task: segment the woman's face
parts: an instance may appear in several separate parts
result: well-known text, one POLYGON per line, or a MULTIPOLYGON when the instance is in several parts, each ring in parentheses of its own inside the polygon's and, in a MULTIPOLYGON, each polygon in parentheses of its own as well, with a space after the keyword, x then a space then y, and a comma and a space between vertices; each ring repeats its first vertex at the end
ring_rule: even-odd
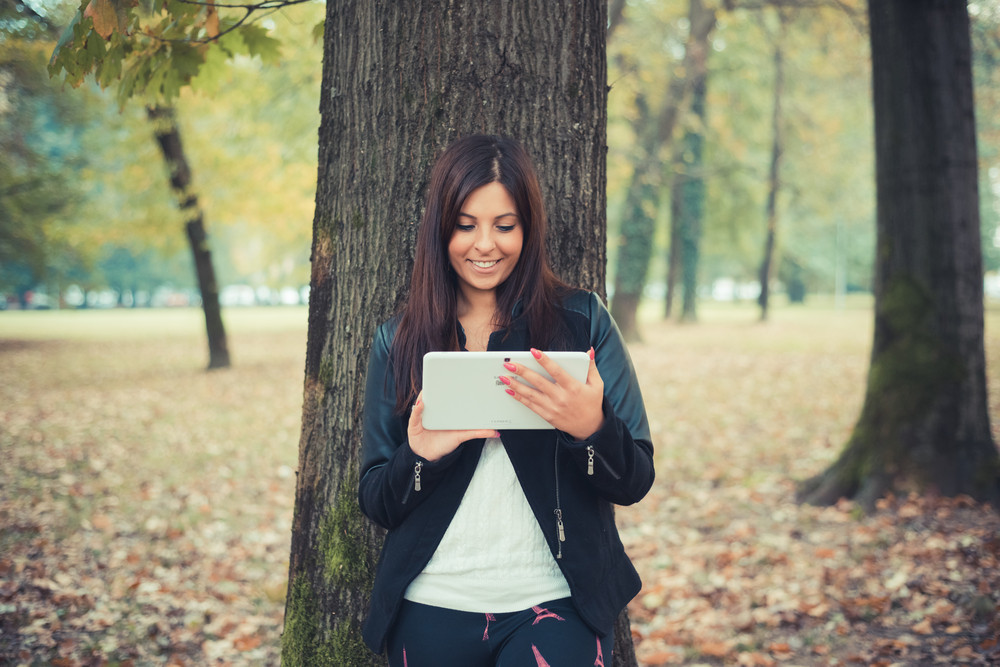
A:
POLYGON ((449 241, 448 250, 451 265, 457 275, 461 292, 469 300, 474 299, 479 293, 492 292, 511 275, 519 259, 523 242, 523 228, 514 202, 506 188, 498 181, 483 186, 471 192, 461 207, 456 226, 449 241))

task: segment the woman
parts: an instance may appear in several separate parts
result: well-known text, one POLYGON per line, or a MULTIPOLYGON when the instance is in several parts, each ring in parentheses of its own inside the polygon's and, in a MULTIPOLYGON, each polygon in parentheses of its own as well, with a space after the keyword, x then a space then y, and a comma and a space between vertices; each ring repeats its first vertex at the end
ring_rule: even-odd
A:
POLYGON ((562 665, 611 665, 614 619, 640 588, 639 578, 625 553, 615 528, 612 504, 631 504, 643 498, 653 482, 652 446, 642 399, 629 356, 614 322, 596 294, 567 287, 552 275, 545 252, 546 220, 537 178, 527 153, 512 139, 478 135, 458 140, 445 150, 432 171, 425 212, 419 229, 410 296, 400 315, 379 327, 372 346, 367 383, 359 502, 365 515, 388 530, 374 584, 370 613, 364 628, 365 641, 375 652, 387 651, 390 665, 423 666, 562 665), (519 431, 433 431, 422 429, 421 363, 428 350, 530 350, 555 381, 544 380, 521 364, 505 364, 497 400, 519 400, 551 424, 555 430, 519 431), (591 362, 585 383, 570 378, 540 350, 589 350, 591 362))

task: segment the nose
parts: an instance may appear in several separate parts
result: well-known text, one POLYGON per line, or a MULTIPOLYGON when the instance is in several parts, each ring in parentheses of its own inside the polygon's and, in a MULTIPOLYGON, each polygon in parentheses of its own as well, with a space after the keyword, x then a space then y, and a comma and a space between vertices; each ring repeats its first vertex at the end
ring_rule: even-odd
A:
POLYGON ((493 235, 493 230, 488 227, 477 230, 474 246, 477 251, 483 254, 487 254, 492 251, 496 244, 493 235))

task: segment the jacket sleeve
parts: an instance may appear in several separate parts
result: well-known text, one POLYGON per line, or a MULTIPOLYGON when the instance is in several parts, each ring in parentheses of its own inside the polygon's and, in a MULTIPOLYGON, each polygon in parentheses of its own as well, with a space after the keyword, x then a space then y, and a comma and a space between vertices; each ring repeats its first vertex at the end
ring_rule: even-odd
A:
POLYGON ((407 416, 395 414, 395 381, 389 361, 390 341, 387 324, 383 324, 377 330, 372 344, 367 375, 363 419, 362 457, 358 498, 361 511, 378 525, 388 529, 397 527, 433 490, 436 484, 454 458, 455 452, 431 463, 410 450, 406 437, 407 416), (420 478, 420 490, 415 489, 418 469, 420 478))
POLYGON ((584 441, 577 441, 560 431, 560 439, 602 497, 618 505, 628 505, 640 501, 651 487, 654 478, 653 449, 647 417, 637 378, 626 345, 616 324, 607 309, 596 294, 591 293, 589 302, 590 340, 595 352, 595 362, 604 383, 605 398, 603 403, 604 423, 600 429, 584 441))

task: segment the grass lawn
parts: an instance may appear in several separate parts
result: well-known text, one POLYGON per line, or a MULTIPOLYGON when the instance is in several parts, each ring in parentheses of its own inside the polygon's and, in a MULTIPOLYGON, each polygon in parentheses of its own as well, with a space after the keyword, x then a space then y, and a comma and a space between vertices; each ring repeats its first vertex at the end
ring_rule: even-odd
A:
MULTIPOLYGON (((208 373, 202 314, 198 309, 0 312, 0 664, 278 665, 301 410, 306 324, 305 307, 224 310, 234 366, 208 373)), ((617 510, 623 538, 645 584, 630 608, 640 664, 840 665, 849 664, 985 664, 999 659, 1000 519, 995 511, 967 500, 895 498, 867 517, 847 502, 828 509, 795 504, 795 481, 819 472, 832 461, 852 430, 863 396, 872 328, 871 301, 853 298, 842 308, 815 298, 804 307, 777 306, 764 324, 751 304, 702 304, 698 325, 661 322, 654 303, 642 311, 643 342, 632 346, 657 447, 657 482, 642 504, 617 510)), ((987 334, 991 413, 995 437, 1000 441, 1000 309, 988 313, 987 334)))

